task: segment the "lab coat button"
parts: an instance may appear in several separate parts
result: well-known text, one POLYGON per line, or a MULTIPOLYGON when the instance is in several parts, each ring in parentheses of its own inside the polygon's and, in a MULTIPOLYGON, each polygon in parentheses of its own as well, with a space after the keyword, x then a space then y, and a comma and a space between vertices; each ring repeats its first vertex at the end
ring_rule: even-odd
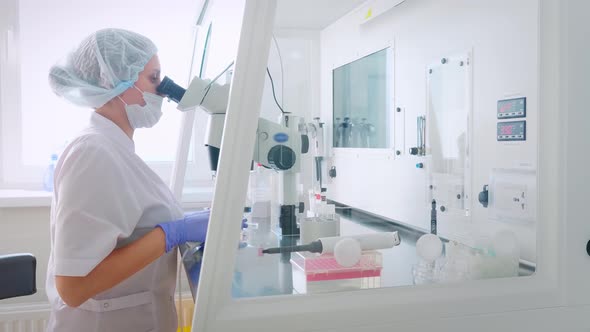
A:
POLYGON ((109 302, 105 302, 103 305, 104 308, 107 309, 109 308, 110 304, 109 302))

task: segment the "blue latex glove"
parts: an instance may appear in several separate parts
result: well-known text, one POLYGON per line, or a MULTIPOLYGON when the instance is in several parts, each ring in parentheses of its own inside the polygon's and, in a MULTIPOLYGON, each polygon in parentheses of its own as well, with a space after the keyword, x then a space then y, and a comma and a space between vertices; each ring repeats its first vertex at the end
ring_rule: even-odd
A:
POLYGON ((164 231, 166 243, 165 248, 166 254, 179 245, 188 242, 205 242, 207 232, 210 213, 210 210, 204 210, 194 213, 188 214, 182 219, 174 221, 161 223, 155 226, 160 228, 164 231))
MULTIPOLYGON (((197 285, 199 281, 200 277, 201 270, 202 264, 202 258, 204 251, 205 247, 204 243, 198 248, 198 253, 194 253, 188 252, 184 255, 191 254, 198 256, 198 261, 189 267, 188 271, 187 271, 190 278, 193 284, 193 285, 197 285)), ((248 227, 247 223, 247 219, 242 219, 241 228, 244 229, 248 227)), ((244 243, 240 243, 239 249, 244 248, 248 244, 244 243)))

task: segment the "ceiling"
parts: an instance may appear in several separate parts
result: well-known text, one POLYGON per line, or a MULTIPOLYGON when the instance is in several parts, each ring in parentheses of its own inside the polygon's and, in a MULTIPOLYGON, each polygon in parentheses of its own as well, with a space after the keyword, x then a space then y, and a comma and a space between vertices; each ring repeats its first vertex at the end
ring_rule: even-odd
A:
POLYGON ((278 0, 275 28, 292 29, 322 30, 326 27, 365 2, 367 0, 278 0))

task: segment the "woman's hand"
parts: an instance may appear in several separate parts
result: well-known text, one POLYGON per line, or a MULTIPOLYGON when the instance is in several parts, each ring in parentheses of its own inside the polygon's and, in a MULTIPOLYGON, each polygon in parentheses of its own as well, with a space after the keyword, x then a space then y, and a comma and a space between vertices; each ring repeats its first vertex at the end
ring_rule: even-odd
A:
POLYGON ((162 229, 165 233, 166 243, 165 251, 168 252, 172 250, 179 245, 188 242, 205 242, 208 226, 210 214, 210 210, 205 210, 194 213, 188 214, 182 219, 175 221, 161 223, 156 226, 162 229))

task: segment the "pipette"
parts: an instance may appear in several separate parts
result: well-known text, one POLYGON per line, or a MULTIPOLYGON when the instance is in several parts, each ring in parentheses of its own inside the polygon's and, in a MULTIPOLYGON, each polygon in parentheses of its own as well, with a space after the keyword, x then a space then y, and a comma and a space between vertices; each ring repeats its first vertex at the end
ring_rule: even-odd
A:
POLYGON ((308 252, 324 254, 325 253, 334 253, 334 249, 337 243, 344 239, 350 238, 355 240, 359 243, 361 250, 374 250, 391 248, 400 244, 400 239, 397 231, 393 232, 389 232, 369 234, 348 236, 344 236, 320 238, 307 244, 302 245, 278 247, 274 248, 269 248, 262 250, 262 254, 269 254, 286 253, 307 251, 308 252))

